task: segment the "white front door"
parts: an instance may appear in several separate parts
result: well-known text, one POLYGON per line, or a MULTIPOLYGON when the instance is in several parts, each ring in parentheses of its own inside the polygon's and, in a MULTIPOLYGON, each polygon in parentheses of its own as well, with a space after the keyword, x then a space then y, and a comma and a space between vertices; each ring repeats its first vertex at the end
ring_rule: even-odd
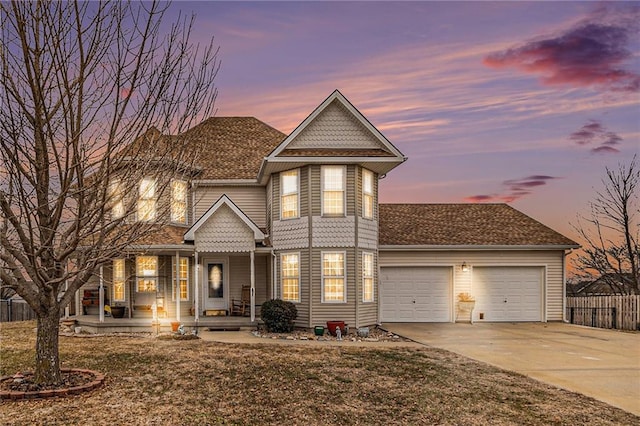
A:
POLYGON ((205 262, 203 282, 204 310, 224 310, 228 309, 228 295, 229 291, 228 274, 228 262, 226 260, 209 260, 205 262))

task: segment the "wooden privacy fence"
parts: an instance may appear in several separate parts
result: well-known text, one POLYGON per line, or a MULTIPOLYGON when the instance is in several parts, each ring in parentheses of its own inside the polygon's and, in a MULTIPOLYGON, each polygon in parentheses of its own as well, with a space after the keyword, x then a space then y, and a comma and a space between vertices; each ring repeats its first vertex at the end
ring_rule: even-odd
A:
POLYGON ((626 330, 640 330, 640 295, 628 295, 626 296, 600 296, 578 297, 567 297, 566 309, 567 309, 566 317, 569 323, 600 328, 608 328, 626 330))
POLYGON ((0 300, 0 322, 24 321, 27 320, 35 319, 36 315, 26 302, 20 301, 15 301, 11 299, 6 300, 0 300))

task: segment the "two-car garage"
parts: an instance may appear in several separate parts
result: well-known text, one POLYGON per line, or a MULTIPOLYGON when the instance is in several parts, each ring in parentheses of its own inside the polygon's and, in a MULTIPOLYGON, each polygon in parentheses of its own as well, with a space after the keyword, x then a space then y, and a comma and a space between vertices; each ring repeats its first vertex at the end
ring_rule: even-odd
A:
POLYGON ((456 295, 465 292, 472 294, 476 302, 473 314, 473 320, 495 322, 544 321, 545 266, 477 266, 463 271, 452 266, 432 266, 410 267, 393 266, 381 268, 380 278, 380 314, 382 322, 450 322, 458 319, 456 295))

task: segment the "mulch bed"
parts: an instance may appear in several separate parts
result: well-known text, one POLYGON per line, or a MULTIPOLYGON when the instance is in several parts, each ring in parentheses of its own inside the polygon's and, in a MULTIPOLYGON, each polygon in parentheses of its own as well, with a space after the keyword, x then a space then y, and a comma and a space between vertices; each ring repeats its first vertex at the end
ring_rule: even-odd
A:
POLYGON ((79 394, 84 392, 88 392, 101 386, 104 380, 104 375, 100 373, 90 370, 76 369, 62 369, 61 374, 62 381, 57 384, 39 384, 34 382, 32 372, 17 373, 11 376, 0 377, 0 399, 12 400, 31 399, 36 399, 79 394))

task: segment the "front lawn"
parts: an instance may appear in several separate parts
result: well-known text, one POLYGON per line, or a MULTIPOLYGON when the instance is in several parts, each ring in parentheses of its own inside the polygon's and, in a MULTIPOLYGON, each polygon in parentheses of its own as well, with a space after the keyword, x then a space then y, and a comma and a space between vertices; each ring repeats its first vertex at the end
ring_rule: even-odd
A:
MULTIPOLYGON (((517 374, 504 371, 442 350, 432 349, 357 347, 326 347, 319 345, 279 345, 273 344, 237 345, 207 342, 200 340, 164 340, 151 337, 107 337, 81 338, 60 336, 62 367, 86 368, 101 371, 107 375, 104 387, 90 393, 70 398, 0 403, 0 425, 69 425, 74 424, 125 425, 294 424, 308 425, 391 424, 567 424, 638 424, 638 417, 584 396, 551 387, 517 374)), ((31 369, 35 336, 33 322, 0 324, 0 376, 31 369)))

